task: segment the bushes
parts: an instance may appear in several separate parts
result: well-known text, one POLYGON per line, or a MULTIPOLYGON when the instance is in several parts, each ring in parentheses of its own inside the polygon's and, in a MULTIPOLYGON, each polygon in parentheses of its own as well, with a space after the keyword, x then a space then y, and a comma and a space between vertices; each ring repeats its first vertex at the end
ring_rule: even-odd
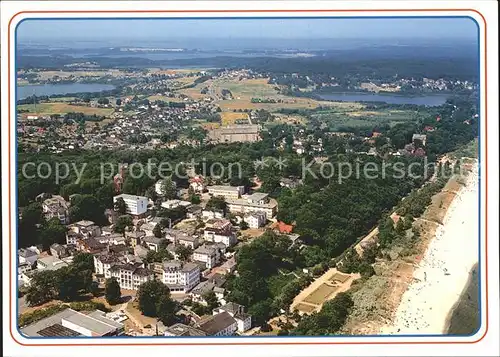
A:
POLYGON ((42 319, 53 315, 68 308, 68 306, 61 304, 55 304, 49 306, 45 308, 39 309, 29 313, 25 313, 20 315, 18 321, 18 325, 21 327, 34 323, 42 319))

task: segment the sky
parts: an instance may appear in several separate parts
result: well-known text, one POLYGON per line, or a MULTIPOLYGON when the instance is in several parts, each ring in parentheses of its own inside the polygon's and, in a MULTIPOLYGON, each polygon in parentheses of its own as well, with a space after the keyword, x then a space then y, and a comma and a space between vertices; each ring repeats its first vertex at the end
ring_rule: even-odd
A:
POLYGON ((376 38, 399 38, 403 39, 420 38, 435 39, 446 38, 470 40, 477 38, 477 26, 470 18, 416 18, 354 19, 331 19, 200 19, 196 20, 172 19, 125 19, 47 20, 26 20, 19 25, 17 33, 20 42, 41 40, 52 41, 72 39, 76 41, 81 40, 103 41, 123 38, 129 40, 153 39, 210 38, 265 38, 288 39, 321 38, 376 38))

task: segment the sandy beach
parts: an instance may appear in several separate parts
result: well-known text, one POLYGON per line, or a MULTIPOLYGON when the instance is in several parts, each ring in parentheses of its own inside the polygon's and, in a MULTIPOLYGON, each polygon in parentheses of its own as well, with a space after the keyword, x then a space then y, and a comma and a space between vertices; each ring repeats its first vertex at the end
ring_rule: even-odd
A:
POLYGON ((447 328, 447 320, 450 312, 454 307, 469 279, 469 273, 478 259, 478 187, 477 164, 467 178, 466 184, 459 192, 451 204, 447 212, 442 225, 437 228, 435 237, 430 243, 422 259, 414 271, 413 280, 408 289, 403 295, 392 324, 382 327, 379 334, 443 334, 447 328))

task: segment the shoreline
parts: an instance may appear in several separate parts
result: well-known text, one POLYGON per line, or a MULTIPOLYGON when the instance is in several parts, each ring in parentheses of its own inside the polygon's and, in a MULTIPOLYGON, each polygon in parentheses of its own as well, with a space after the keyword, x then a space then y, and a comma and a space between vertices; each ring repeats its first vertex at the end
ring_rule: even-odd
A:
POLYGON ((447 210, 442 225, 438 226, 420 262, 416 263, 411 282, 401 298, 400 302, 393 316, 392 322, 384 326, 379 330, 380 334, 392 335, 397 334, 447 334, 450 319, 455 309, 460 302, 464 292, 468 287, 472 269, 478 260, 478 253, 477 235, 479 224, 477 212, 471 215, 471 208, 478 205, 478 186, 477 161, 466 179, 466 183, 457 193, 447 210))

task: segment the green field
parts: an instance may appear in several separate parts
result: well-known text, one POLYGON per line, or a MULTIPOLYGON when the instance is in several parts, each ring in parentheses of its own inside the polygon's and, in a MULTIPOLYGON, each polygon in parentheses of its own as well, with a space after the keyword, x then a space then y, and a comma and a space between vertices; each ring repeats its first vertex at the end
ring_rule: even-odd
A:
POLYGON ((71 112, 80 112, 89 115, 108 116, 115 110, 112 108, 96 108, 85 106, 81 106, 71 105, 67 103, 61 102, 52 102, 50 103, 41 103, 36 105, 32 104, 28 104, 20 105, 16 108, 19 110, 27 110, 29 114, 47 115, 56 114, 63 114, 71 112))

